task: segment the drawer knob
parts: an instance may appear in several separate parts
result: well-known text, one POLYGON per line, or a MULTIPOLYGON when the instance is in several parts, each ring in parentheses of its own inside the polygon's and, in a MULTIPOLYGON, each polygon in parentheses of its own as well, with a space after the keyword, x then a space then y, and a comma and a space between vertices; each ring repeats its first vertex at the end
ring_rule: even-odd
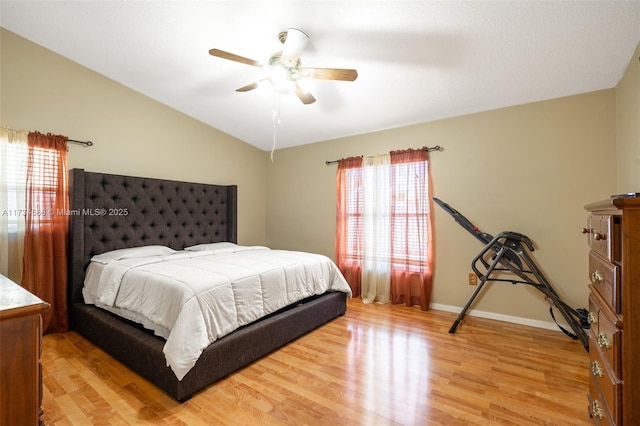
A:
POLYGON ((592 411, 592 417, 598 417, 599 419, 603 419, 603 411, 598 401, 596 400, 594 400, 592 404, 592 408, 591 413, 592 411))
POLYGON ((597 241, 603 241, 607 239, 606 236, 608 235, 596 232, 595 231, 593 238, 597 241))
POLYGON ((608 349, 612 347, 611 346, 605 333, 599 333, 597 341, 600 348, 608 349))
POLYGON ((593 361, 592 366, 592 372, 594 376, 597 376, 601 378, 604 376, 602 368, 598 362, 599 361, 593 361))
POLYGON ((591 280, 592 284, 599 284, 603 281, 603 277, 599 270, 595 270, 591 275, 591 280))
POLYGON ((592 312, 590 312, 589 311, 587 320, 589 324, 596 324, 597 322, 597 315, 592 312))
POLYGON ((591 233, 591 229, 587 228, 582 228, 581 230, 582 234, 587 234, 591 233))

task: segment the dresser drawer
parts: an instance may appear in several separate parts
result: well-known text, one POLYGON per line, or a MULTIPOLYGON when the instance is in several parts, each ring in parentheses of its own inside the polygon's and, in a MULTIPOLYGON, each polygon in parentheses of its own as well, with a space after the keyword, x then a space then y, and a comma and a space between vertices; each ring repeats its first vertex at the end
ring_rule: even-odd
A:
POLYGON ((608 417, 617 425, 621 420, 621 398, 622 384, 620 381, 609 368, 608 363, 604 361, 601 351, 596 345, 590 351, 590 364, 591 376, 590 376, 592 395, 599 395, 595 398, 599 403, 602 409, 608 413, 608 417), (599 393, 594 391, 599 389, 599 393))
POLYGON ((621 288, 619 284, 619 275, 620 277, 619 267, 611 263, 592 250, 589 255, 589 279, 594 289, 599 293, 615 313, 620 313, 620 302, 621 288))
POLYGON ((619 216, 592 214, 589 218, 588 230, 589 242, 591 249, 611 262, 620 261, 620 255, 619 228, 619 216))
POLYGON ((589 297, 589 309, 591 313, 595 313, 597 323, 592 325, 590 331, 590 352, 597 348, 600 352, 600 357, 603 363, 607 364, 608 368, 616 378, 621 378, 621 347, 622 331, 615 325, 619 320, 605 304, 601 296, 594 292, 593 286, 591 286, 591 293, 589 297))
POLYGON ((590 417, 593 419, 595 425, 600 426, 614 426, 616 425, 611 418, 609 413, 604 403, 596 382, 591 381, 588 397, 589 402, 589 406, 588 408, 590 417))

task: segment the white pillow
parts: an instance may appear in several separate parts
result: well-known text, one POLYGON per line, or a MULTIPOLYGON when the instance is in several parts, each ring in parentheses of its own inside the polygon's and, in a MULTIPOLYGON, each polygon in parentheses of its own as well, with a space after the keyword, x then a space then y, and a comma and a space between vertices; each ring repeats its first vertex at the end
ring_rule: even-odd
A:
POLYGON ((196 245, 184 248, 185 251, 217 251, 221 249, 234 249, 238 248, 238 245, 230 242, 218 242, 216 243, 209 243, 196 245))
POLYGON ((149 246, 144 246, 121 249, 114 250, 93 256, 91 261, 106 264, 112 261, 133 258, 156 256, 162 256, 174 253, 177 251, 165 246, 155 245, 151 245, 149 246))

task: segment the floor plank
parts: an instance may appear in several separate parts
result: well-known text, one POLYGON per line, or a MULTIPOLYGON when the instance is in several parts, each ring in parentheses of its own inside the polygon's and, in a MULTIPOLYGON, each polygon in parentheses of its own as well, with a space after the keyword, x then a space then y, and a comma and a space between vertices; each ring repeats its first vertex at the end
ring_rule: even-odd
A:
POLYGON ((347 314, 304 336, 283 348, 208 387, 183 404, 178 403, 74 332, 44 336, 42 356, 44 421, 48 425, 281 425, 585 425, 592 424, 587 413, 588 357, 578 340, 569 339, 559 331, 545 330, 468 316, 454 334, 447 333, 455 314, 436 311, 423 312, 416 308, 376 304, 366 305, 359 300, 349 300, 347 314))

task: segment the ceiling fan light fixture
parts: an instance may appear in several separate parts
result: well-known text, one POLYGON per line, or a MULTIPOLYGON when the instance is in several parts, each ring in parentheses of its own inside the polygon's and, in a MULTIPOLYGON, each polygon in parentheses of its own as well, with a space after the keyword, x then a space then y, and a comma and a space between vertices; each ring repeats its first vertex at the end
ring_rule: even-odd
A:
POLYGON ((268 66, 267 76, 267 80, 270 84, 273 90, 281 94, 287 94, 292 92, 294 84, 291 79, 290 74, 290 70, 285 66, 281 64, 276 64, 268 66))
POLYGON ((296 84, 300 77, 299 67, 302 65, 299 59, 297 59, 295 64, 291 64, 291 62, 283 60, 283 56, 281 52, 278 52, 273 54, 270 58, 268 65, 263 66, 263 70, 265 71, 265 78, 270 84, 273 90, 281 94, 288 94, 293 92, 296 84))

